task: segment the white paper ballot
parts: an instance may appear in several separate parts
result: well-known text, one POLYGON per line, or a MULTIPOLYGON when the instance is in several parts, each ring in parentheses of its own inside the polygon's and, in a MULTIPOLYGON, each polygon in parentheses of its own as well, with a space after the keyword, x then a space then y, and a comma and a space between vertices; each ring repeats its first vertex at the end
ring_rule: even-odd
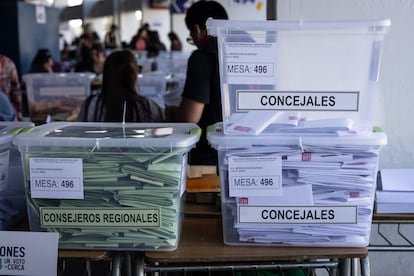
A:
POLYGON ((246 113, 238 120, 227 129, 227 133, 232 133, 246 135, 257 135, 261 133, 266 128, 277 118, 278 112, 271 110, 272 111, 261 110, 259 111, 250 111, 246 113))
POLYGON ((414 168, 404 168, 400 169, 381 169, 381 182, 383 191, 414 191, 414 168))
POLYGON ((290 205, 294 206, 299 205, 313 205, 312 189, 312 185, 308 184, 301 184, 297 185, 285 185, 283 188, 283 196, 259 196, 261 197, 256 196, 240 198, 237 199, 238 204, 263 205, 290 205))

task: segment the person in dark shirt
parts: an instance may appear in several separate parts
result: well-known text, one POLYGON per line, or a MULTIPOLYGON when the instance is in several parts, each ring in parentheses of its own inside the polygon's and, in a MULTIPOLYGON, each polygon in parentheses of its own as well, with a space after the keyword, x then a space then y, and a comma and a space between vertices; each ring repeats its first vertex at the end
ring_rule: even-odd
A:
POLYGON ((191 39, 197 48, 191 55, 188 61, 186 80, 182 96, 182 101, 178 107, 166 107, 166 118, 170 121, 197 123, 202 130, 202 134, 195 148, 190 151, 189 164, 194 165, 217 165, 218 160, 217 155, 217 151, 210 146, 206 138, 206 128, 210 125, 222 121, 222 111, 219 69, 217 51, 217 38, 208 35, 206 27, 206 20, 210 17, 216 19, 228 19, 227 13, 223 6, 217 2, 213 1, 200 1, 193 4, 187 11, 185 19, 186 26, 190 32, 191 39))

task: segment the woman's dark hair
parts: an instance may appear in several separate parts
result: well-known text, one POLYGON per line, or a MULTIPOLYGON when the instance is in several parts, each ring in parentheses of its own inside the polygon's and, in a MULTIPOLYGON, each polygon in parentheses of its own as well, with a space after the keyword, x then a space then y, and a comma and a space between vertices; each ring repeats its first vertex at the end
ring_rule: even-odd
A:
POLYGON ((216 19, 228 19, 228 15, 226 11, 222 5, 219 2, 202 0, 197 2, 196 2, 187 10, 185 20, 186 25, 189 30, 192 30, 193 26, 197 24, 201 29, 206 29, 205 23, 209 17, 216 19))
POLYGON ((97 108, 96 107, 94 117, 98 118, 99 114, 105 114, 104 122, 123 122, 124 105, 125 103, 125 121, 137 121, 137 114, 143 113, 143 110, 138 110, 137 101, 142 97, 138 95, 136 88, 136 84, 138 76, 138 64, 135 55, 129 50, 122 50, 113 52, 106 58, 103 70, 103 75, 101 92, 99 96, 97 108))
POLYGON ((34 73, 37 72, 47 72, 44 68, 44 64, 46 64, 52 56, 49 50, 44 48, 38 50, 33 60, 32 60, 30 72, 34 73))
POLYGON ((36 54, 33 61, 34 63, 43 64, 49 61, 50 58, 52 58, 52 56, 49 50, 47 49, 39 49, 36 54))

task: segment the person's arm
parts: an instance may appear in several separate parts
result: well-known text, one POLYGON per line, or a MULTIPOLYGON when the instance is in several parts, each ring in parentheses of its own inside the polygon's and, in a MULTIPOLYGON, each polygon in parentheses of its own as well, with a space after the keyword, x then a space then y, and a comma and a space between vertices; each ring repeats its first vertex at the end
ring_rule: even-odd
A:
POLYGON ((204 103, 202 103, 186 98, 182 98, 181 104, 177 107, 173 106, 167 106, 165 110, 166 120, 176 122, 184 122, 193 123, 197 124, 200 121, 204 107, 204 103))

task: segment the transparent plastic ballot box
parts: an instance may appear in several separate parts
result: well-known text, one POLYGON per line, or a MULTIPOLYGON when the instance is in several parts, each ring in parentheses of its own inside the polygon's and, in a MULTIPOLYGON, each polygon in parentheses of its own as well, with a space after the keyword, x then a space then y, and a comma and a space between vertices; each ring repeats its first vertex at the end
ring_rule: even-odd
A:
POLYGON ((344 136, 320 135, 260 135, 255 137, 230 135, 224 134, 221 123, 208 128, 207 139, 218 152, 224 242, 229 245, 283 246, 364 247, 368 245, 370 235, 380 149, 387 144, 386 134, 374 132, 362 135, 356 134, 344 136))
POLYGON ((144 251, 167 251, 177 249, 181 230, 183 201, 185 197, 187 157, 189 151, 199 139, 200 131, 197 125, 185 123, 170 124, 162 123, 85 123, 55 122, 33 128, 30 132, 19 135, 13 141, 21 153, 25 175, 25 184, 27 195, 29 224, 32 231, 47 231, 59 233, 59 249, 94 249, 144 251))
POLYGON ((76 121, 82 105, 85 99, 90 95, 92 82, 96 74, 88 73, 77 73, 33 73, 25 74, 22 78, 26 86, 26 90, 28 102, 28 108, 30 119, 34 122, 39 123, 43 123, 47 121, 49 115, 52 121, 76 121))
POLYGON ((154 73, 148 72, 147 73, 139 74, 136 85, 137 90, 139 95, 145 96, 151 99, 157 103, 161 106, 165 105, 163 96, 167 91, 167 74, 159 72, 154 73))
POLYGON ((225 134, 248 134, 257 135, 254 126, 259 125, 264 127, 271 126, 275 111, 295 112, 299 116, 309 119, 349 118, 357 131, 370 131, 373 126, 376 99, 379 89, 381 54, 385 35, 388 33, 391 23, 389 19, 343 20, 298 20, 286 21, 282 20, 272 21, 224 20, 210 19, 206 22, 209 35, 217 36, 219 66, 222 96, 223 126, 225 134))
POLYGON ((0 122, 0 230, 9 230, 26 215, 26 201, 24 180, 21 157, 20 153, 17 148, 12 143, 13 138, 21 132, 26 131, 35 125, 31 122, 17 122, 13 121, 7 122, 0 122))

